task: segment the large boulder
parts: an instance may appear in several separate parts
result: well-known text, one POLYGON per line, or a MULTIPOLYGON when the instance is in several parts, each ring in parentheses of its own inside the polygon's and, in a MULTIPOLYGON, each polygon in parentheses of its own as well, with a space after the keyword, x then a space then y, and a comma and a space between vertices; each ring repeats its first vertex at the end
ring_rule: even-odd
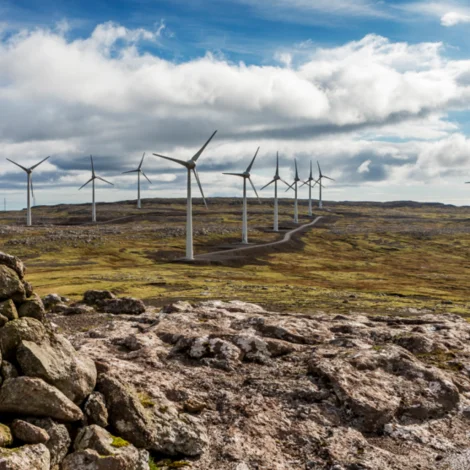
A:
POLYGON ((26 294, 24 286, 17 273, 12 269, 4 265, 0 265, 0 301, 5 300, 11 299, 17 302, 23 302, 26 298, 26 294))
POLYGON ((71 422, 83 419, 83 414, 81 410, 58 389, 48 384, 41 379, 23 376, 11 379, 5 381, 0 389, 0 413, 8 413, 26 416, 31 416, 50 417, 62 421, 71 422))
POLYGON ((65 298, 58 295, 59 294, 52 293, 43 297, 42 300, 44 307, 47 311, 51 311, 52 310, 58 305, 64 305, 66 306, 65 302, 65 298))
POLYGON ((59 465, 68 453, 71 443, 71 439, 66 426, 58 423, 49 418, 28 418, 27 421, 33 425, 47 432, 49 438, 45 445, 49 449, 51 458, 51 467, 54 468, 54 466, 59 465))
POLYGON ((33 296, 22 303, 21 304, 18 310, 19 317, 30 317, 35 318, 40 321, 44 320, 45 315, 45 311, 43 303, 41 299, 37 294, 33 294, 33 296))
POLYGON ((11 428, 14 438, 19 440, 27 444, 33 444, 46 443, 50 438, 49 434, 43 429, 31 423, 21 420, 17 419, 13 421, 11 428))
POLYGON ((114 294, 109 291, 105 290, 89 290, 85 292, 83 300, 84 303, 92 306, 96 305, 100 305, 103 301, 116 298, 114 294))
POLYGON ((168 406, 153 406, 145 409, 137 394, 133 388, 108 375, 102 375, 98 383, 98 389, 105 397, 109 413, 109 421, 122 437, 139 447, 145 448, 170 455, 182 455, 196 456, 201 455, 208 443, 208 438, 204 428, 197 419, 189 415, 178 413, 174 407, 168 406))
POLYGON ((0 265, 5 265, 14 271, 22 281, 26 270, 24 265, 22 261, 18 258, 0 251, 0 265))
POLYGON ((11 449, 0 448, 0 470, 50 470, 50 452, 44 444, 38 444, 36 445, 27 445, 22 447, 11 449))
POLYGON ((46 338, 47 334, 46 329, 42 323, 36 319, 27 317, 11 321, 10 321, 2 328, 0 328, 0 350, 4 358, 8 358, 13 356, 18 346, 23 340, 28 341, 32 341, 36 343, 41 343, 46 338))
POLYGON ((14 303, 11 299, 9 299, 2 302, 0 302, 0 315, 6 316, 5 317, 9 320, 14 320, 19 318, 18 312, 16 307, 14 303))
POLYGON ((114 314, 121 314, 138 315, 145 312, 145 305, 142 300, 129 297, 125 297, 116 299, 107 300, 102 303, 101 308, 104 312, 114 314))
POLYGON ((75 452, 67 456, 63 462, 61 468, 63 470, 149 470, 149 457, 147 452, 133 448, 132 452, 128 450, 116 454, 103 456, 96 451, 89 449, 75 452))
POLYGON ((95 388, 97 374, 96 367, 93 361, 85 355, 78 354, 69 341, 61 335, 51 335, 49 339, 39 344, 32 341, 22 341, 17 350, 17 359, 24 374, 31 377, 38 377, 57 388, 66 396, 75 403, 80 404, 95 388))

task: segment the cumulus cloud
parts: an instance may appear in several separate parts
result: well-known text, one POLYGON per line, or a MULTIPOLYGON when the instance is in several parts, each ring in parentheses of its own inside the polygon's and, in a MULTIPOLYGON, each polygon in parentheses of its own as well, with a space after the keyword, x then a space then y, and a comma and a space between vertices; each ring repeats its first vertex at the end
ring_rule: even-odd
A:
POLYGON ((470 21, 470 15, 462 13, 456 12, 449 12, 442 16, 441 20, 441 24, 448 27, 463 23, 469 23, 470 21))
MULTIPOLYGON (((274 154, 281 151, 284 174, 292 174, 291 158, 296 157, 302 168, 308 168, 310 158, 321 160, 327 174, 349 182, 391 182, 398 174, 397 168, 406 165, 406 174, 415 179, 433 178, 442 168, 469 163, 463 158, 449 160, 444 154, 450 146, 465 152, 467 143, 458 133, 458 127, 445 118, 450 109, 468 109, 470 97, 470 61, 448 60, 442 43, 398 44, 373 34, 338 47, 320 48, 309 41, 277 55, 282 65, 246 65, 208 54, 185 62, 175 63, 162 58, 156 51, 165 24, 156 25, 155 30, 131 29, 112 23, 99 24, 88 38, 71 39, 65 28, 23 30, 0 41, 0 150, 3 156, 29 163, 48 155, 53 157, 36 177, 36 184, 73 185, 89 170, 89 154, 95 155, 97 170, 107 178, 133 167, 144 151, 170 154, 178 158, 190 158, 216 128, 219 132, 200 161, 201 179, 210 183, 208 194, 229 194, 236 189, 236 182, 221 180, 220 172, 237 165, 244 167, 258 145, 262 148, 255 166, 259 184, 272 177, 274 154), (152 43, 152 53, 144 46, 152 43)), ((180 184, 184 188, 184 171, 153 157, 146 160, 146 172, 158 188, 168 191, 180 184)), ((14 169, 0 162, 0 184, 14 191, 24 183, 14 169)), ((117 178, 120 187, 131 188, 134 184, 132 178, 117 178)))

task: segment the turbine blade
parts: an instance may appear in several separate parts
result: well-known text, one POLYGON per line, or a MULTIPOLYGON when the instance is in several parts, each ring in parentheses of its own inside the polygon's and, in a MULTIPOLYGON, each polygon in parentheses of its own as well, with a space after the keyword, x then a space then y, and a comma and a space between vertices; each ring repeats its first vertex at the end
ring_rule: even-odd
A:
POLYGON ((45 161, 49 159, 51 157, 49 156, 45 158, 38 163, 31 167, 30 170, 33 170, 45 161))
POLYGON ((313 172, 312 159, 310 162, 310 171, 309 180, 311 181, 313 178, 313 172))
POLYGON ((146 178, 149 183, 152 184, 152 183, 143 171, 142 170, 142 175, 146 178))
POLYGON ((323 178, 326 178, 332 181, 336 181, 335 180, 327 176, 323 175, 322 174, 323 178))
POLYGON ((306 181, 302 183, 299 187, 299 189, 303 187, 305 185, 309 184, 309 181, 306 181))
POLYGON ((274 178, 272 181, 271 181, 260 189, 261 190, 265 189, 267 187, 276 181, 274 178))
POLYGON ((322 176, 321 169, 318 161, 317 160, 317 164, 319 172, 320 178, 322 176))
POLYGON ((92 181, 94 178, 92 178, 94 177, 90 178, 90 180, 89 180, 78 189, 80 190, 92 181))
POLYGON ((34 200, 34 194, 33 179, 31 174, 31 194, 34 200))
POLYGON ((27 172, 28 172, 28 169, 27 169, 21 165, 13 161, 8 158, 6 158, 8 161, 14 164, 19 167, 23 170, 27 172))
POLYGON ((127 171, 120 173, 123 174, 127 174, 137 172, 140 170, 129 170, 131 171, 127 171))
POLYGON ((246 171, 246 173, 248 173, 249 174, 256 158, 260 148, 259 146, 251 162, 246 171))
POLYGON ((295 167, 295 179, 298 180, 299 180, 298 173, 298 169, 296 159, 294 159, 295 167))
POLYGON ((284 192, 286 192, 290 189, 294 190, 293 189, 293 185, 294 187, 295 182, 290 185, 288 185, 288 187, 286 191, 284 192))
POLYGON ((175 162, 183 166, 187 167, 188 165, 186 161, 181 160, 170 157, 164 156, 159 154, 153 153, 153 155, 154 155, 161 158, 171 161, 175 162))
POLYGON ((144 152, 140 163, 138 169, 139 171, 141 168, 144 160, 145 154, 145 152, 144 152))
POLYGON ((94 165, 92 155, 90 155, 91 163, 92 170, 92 174, 93 178, 95 176, 94 165))
POLYGON ((202 147, 192 158, 192 161, 194 162, 198 161, 197 160, 210 142, 217 132, 217 130, 216 130, 202 147))
POLYGON ((280 178, 280 182, 281 180, 286 186, 290 187, 290 185, 284 180, 280 178))
POLYGON ((254 185, 251 179, 252 178, 248 178, 249 181, 253 189, 253 191, 254 191, 259 202, 261 205, 261 201, 254 185))
POLYGON ((238 173, 223 173, 221 174, 235 176, 244 177, 245 175, 241 173, 240 174, 238 173))
POLYGON ((114 184, 102 178, 103 177, 96 176, 96 179, 98 179, 110 185, 114 186, 114 184))
POLYGON ((276 172, 275 177, 278 177, 279 175, 279 154, 277 151, 276 166, 276 172))
POLYGON ((195 167, 193 170, 193 171, 198 185, 203 199, 204 205, 205 203, 206 208, 208 208, 207 205, 203 191, 202 186, 200 182, 199 176, 197 171, 195 167))

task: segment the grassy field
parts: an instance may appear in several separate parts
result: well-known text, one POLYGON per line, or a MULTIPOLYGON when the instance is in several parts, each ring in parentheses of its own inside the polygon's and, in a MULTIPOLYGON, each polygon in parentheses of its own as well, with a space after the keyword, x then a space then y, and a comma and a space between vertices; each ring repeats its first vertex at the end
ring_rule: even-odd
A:
MULTIPOLYGON (((143 210, 137 211, 131 202, 100 205, 98 211, 99 225, 86 224, 90 216, 90 206, 34 207, 34 220, 41 225, 29 228, 23 227, 25 212, 7 212, 0 216, 0 249, 23 258, 28 268, 27 277, 40 294, 56 292, 78 300, 86 289, 109 289, 120 295, 132 295, 159 306, 175 299, 241 299, 284 310, 340 312, 359 311, 379 314, 426 309, 470 315, 470 208, 423 204, 328 203, 326 210, 314 213, 323 217, 320 223, 290 243, 272 251, 219 265, 198 266, 172 262, 184 254, 184 234, 185 208, 183 200, 145 200, 143 210)), ((234 199, 211 199, 209 212, 199 204, 195 205, 195 250, 200 253, 214 251, 220 246, 237 243, 241 236, 241 201, 234 199)), ((272 223, 272 201, 266 200, 261 206, 250 200, 250 242, 275 241, 279 236, 268 231, 272 223)), ((281 206, 281 225, 286 228, 292 227, 292 200, 283 200, 281 206)), ((301 202, 301 223, 308 223, 306 201, 301 202)))

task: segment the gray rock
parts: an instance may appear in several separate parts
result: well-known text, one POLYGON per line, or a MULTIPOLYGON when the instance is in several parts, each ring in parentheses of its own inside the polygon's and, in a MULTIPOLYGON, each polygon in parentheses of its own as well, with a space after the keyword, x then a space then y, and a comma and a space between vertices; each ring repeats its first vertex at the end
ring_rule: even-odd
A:
POLYGON ((134 449, 132 452, 128 450, 114 455, 102 456, 98 452, 89 449, 75 452, 67 456, 62 465, 62 470, 149 470, 148 457, 148 453, 134 449), (147 460, 145 462, 145 455, 147 460))
POLYGON ((0 265, 4 265, 15 271, 19 278, 22 280, 24 276, 26 270, 24 265, 22 261, 18 258, 14 256, 7 254, 3 252, 0 252, 0 265))
POLYGON ((27 444, 35 444, 46 443, 50 438, 49 434, 45 430, 26 421, 17 419, 13 421, 11 426, 12 432, 15 438, 27 444))
POLYGON ((49 449, 51 458, 51 467, 54 468, 54 466, 59 465, 68 453, 71 443, 71 439, 66 426, 58 423, 49 418, 28 418, 27 421, 36 426, 46 431, 49 436, 49 439, 45 445, 49 449))
POLYGON ((41 379, 23 376, 16 378, 6 380, 0 389, 0 412, 19 415, 49 417, 63 421, 73 422, 83 419, 83 414, 81 410, 61 392, 41 379))
POLYGON ((50 470, 50 452, 44 444, 38 444, 36 445, 27 445, 22 447, 11 449, 4 449, 0 448, 0 470, 50 470))
POLYGON ((27 299, 33 295, 33 286, 27 281, 23 280, 23 284, 25 291, 25 295, 27 299))
POLYGON ((121 314, 138 315, 145 312, 145 305, 140 299, 136 299, 128 297, 123 297, 123 298, 108 300, 104 301, 101 308, 104 312, 114 314, 121 314))
POLYGON ((19 306, 18 313, 19 317, 30 317, 35 318, 40 321, 44 320, 45 315, 45 311, 43 303, 40 297, 35 293, 30 299, 28 299, 19 306))
POLYGON ((42 342, 47 335, 46 329, 41 322, 33 318, 26 317, 17 320, 9 321, 4 327, 0 329, 0 349, 3 357, 8 359, 13 356, 16 351, 16 349, 22 340, 31 341, 38 343, 42 342))
POLYGON ((11 445, 13 441, 13 439, 11 431, 9 427, 5 425, 0 423, 0 447, 5 447, 11 445))
POLYGON ((85 292, 83 300, 84 303, 90 305, 97 305, 101 304, 104 300, 113 299, 117 298, 110 291, 104 290, 89 290, 85 292))
POLYGON ((47 311, 51 311, 55 306, 60 304, 64 304, 62 297, 57 294, 53 293, 45 296, 42 299, 44 307, 47 311))
POLYGON ((0 328, 2 327, 9 321, 8 318, 1 314, 0 315, 0 328))
POLYGON ((86 401, 84 407, 84 412, 86 417, 89 424, 95 424, 104 427, 108 427, 108 412, 107 410, 104 396, 99 392, 92 392, 86 401))
POLYGON ((21 302, 26 299, 26 295, 24 286, 20 279, 15 271, 8 267, 4 265, 0 265, 0 301, 11 299, 16 302, 21 302))
POLYGON ((123 438, 131 442, 136 446, 145 448, 170 455, 176 455, 180 454, 192 456, 200 455, 208 444, 208 440, 205 429, 196 418, 186 414, 179 414, 174 407, 164 406, 162 412, 157 405, 148 410, 142 405, 134 389, 128 385, 125 385, 116 379, 108 375, 102 375, 98 383, 98 389, 105 397, 109 413, 110 422, 123 438))
POLYGON ((14 320, 19 318, 18 314, 17 309, 14 303, 11 299, 1 302, 0 303, 0 314, 4 316, 10 320, 14 320))
POLYGON ((17 350, 17 359, 24 374, 31 377, 37 377, 56 387, 66 396, 75 403, 80 404, 91 393, 95 386, 97 373, 94 362, 85 355, 78 354, 69 341, 61 335, 51 335, 49 339, 39 344, 31 341, 22 341, 17 350))

